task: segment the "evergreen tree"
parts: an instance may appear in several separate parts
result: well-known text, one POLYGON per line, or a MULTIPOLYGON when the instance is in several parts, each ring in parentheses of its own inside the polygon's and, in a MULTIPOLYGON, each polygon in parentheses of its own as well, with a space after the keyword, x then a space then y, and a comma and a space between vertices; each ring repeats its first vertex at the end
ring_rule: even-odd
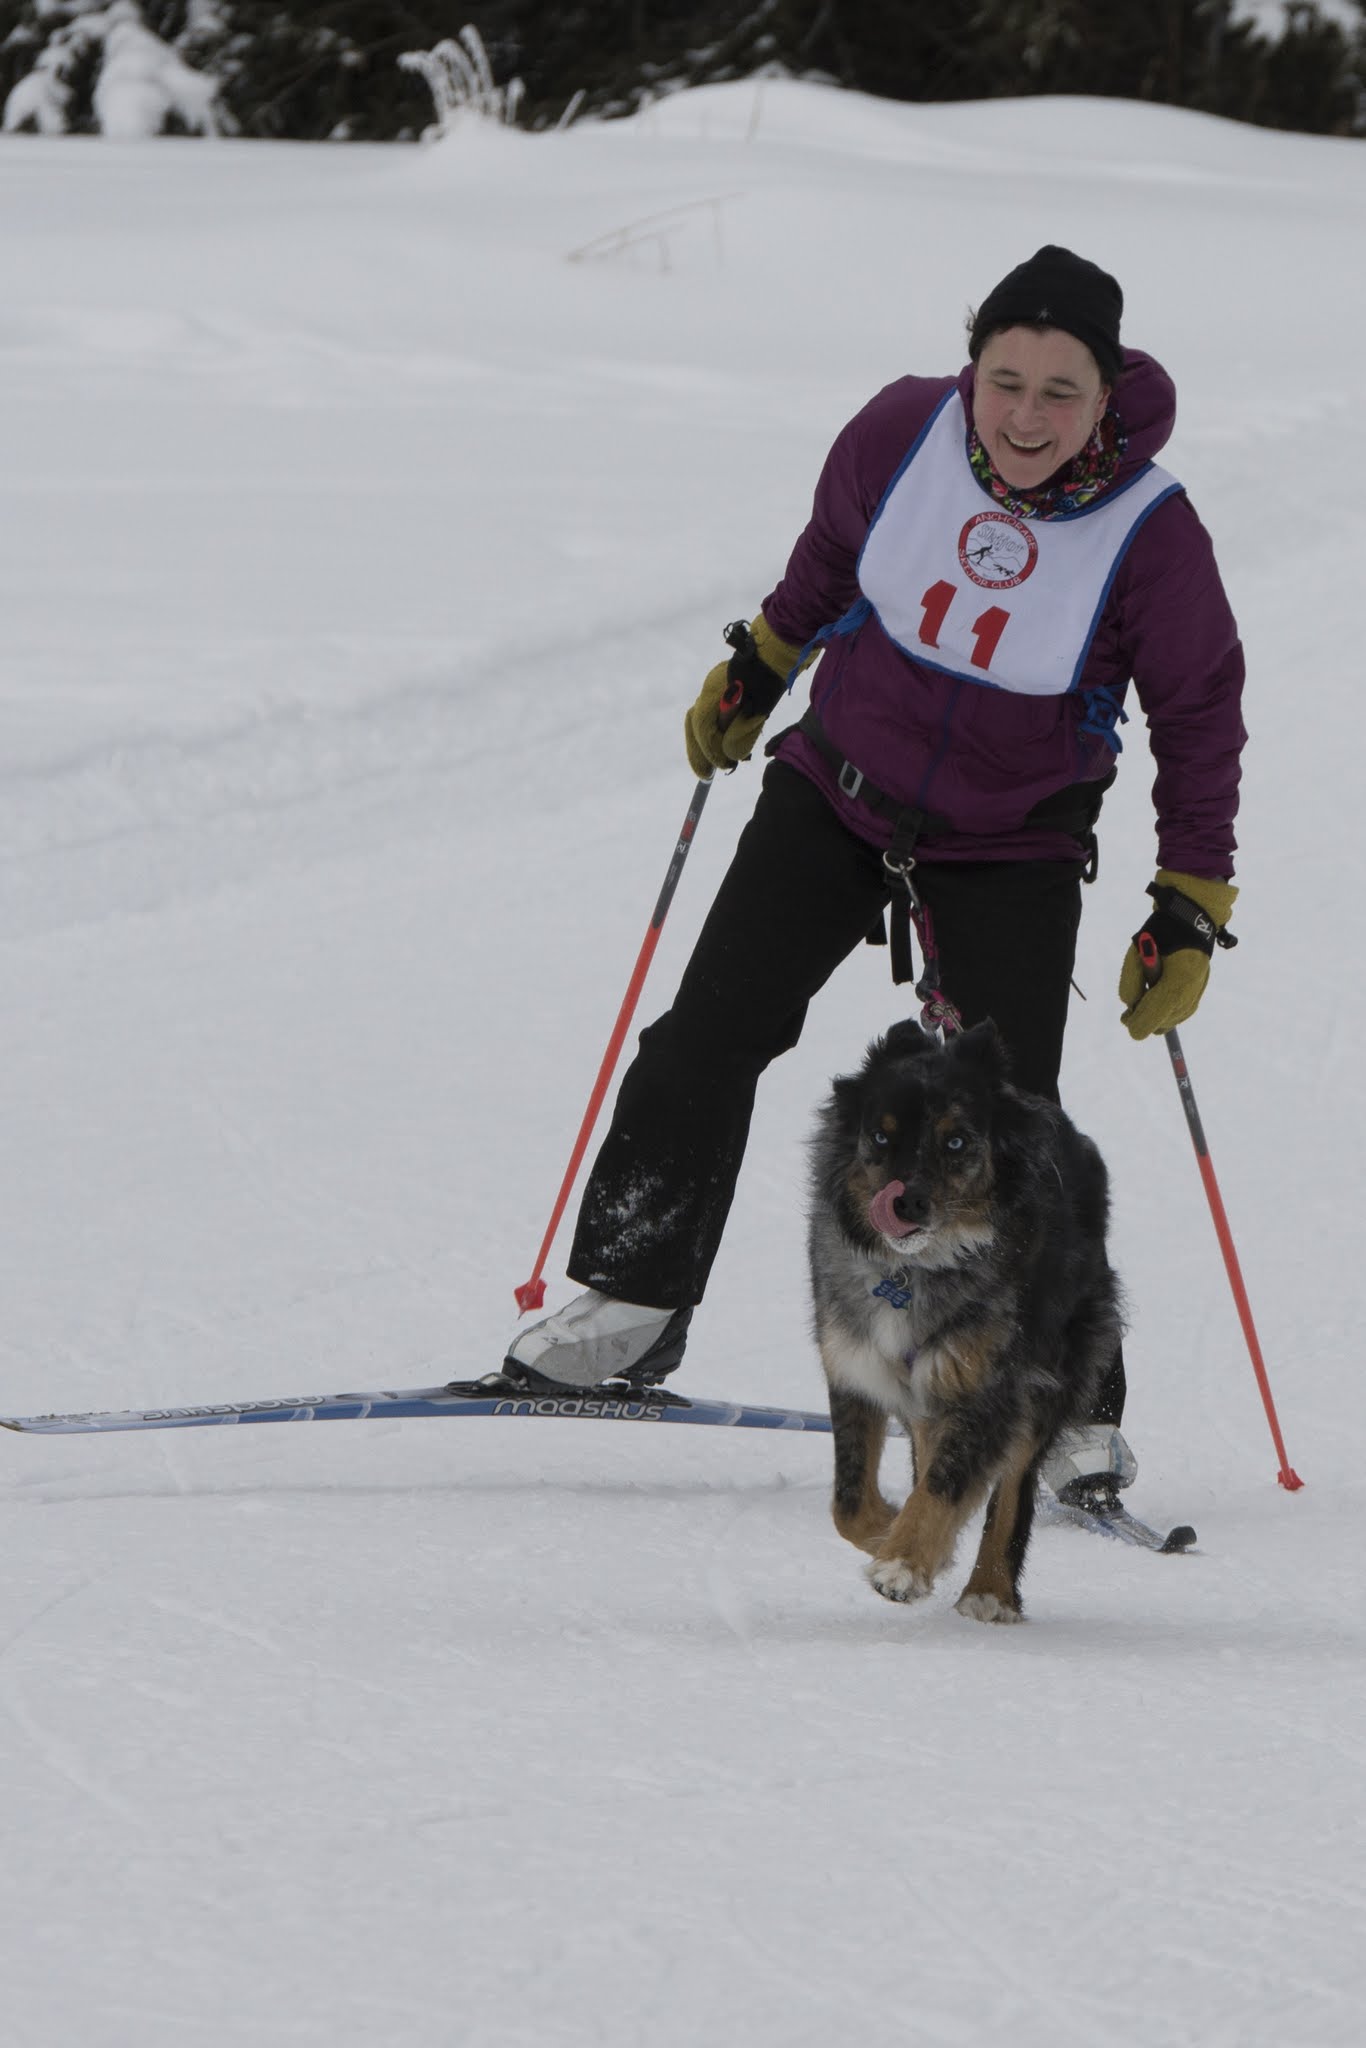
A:
MULTIPOLYGON (((189 64, 217 79, 228 122, 243 135, 300 139, 416 137, 434 118, 428 87, 399 57, 457 37, 468 21, 479 31, 498 81, 523 80, 519 119, 535 128, 554 125, 576 101, 597 115, 626 114, 662 91, 774 69, 904 101, 983 99, 1034 93, 1099 95, 1162 101, 1271 125, 1325 133, 1366 134, 1366 0, 1287 0, 1279 27, 1261 31, 1239 0, 1160 0, 1119 8, 1110 0, 568 0, 138 0, 145 23, 189 64)), ((61 62, 66 126, 89 129, 99 49, 79 29, 101 0, 0 0, 0 99, 38 66, 61 62)))

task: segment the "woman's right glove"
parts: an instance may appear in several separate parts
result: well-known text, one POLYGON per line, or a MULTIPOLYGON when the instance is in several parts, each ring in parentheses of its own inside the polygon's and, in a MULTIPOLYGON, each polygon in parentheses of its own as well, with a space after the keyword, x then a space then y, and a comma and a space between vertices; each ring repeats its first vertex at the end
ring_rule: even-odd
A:
POLYGON ((699 779, 709 779, 715 769, 732 770, 738 763, 749 758, 770 713, 785 691, 788 677, 802 650, 780 640, 760 613, 747 629, 742 622, 727 629, 726 636, 736 650, 729 660, 717 664, 706 676, 701 693, 685 717, 685 741, 690 768, 699 779))
POLYGON ((1239 890, 1230 882, 1160 869, 1148 891, 1156 906, 1127 949, 1117 991, 1125 1007, 1121 1020, 1136 1041, 1176 1028, 1194 1013, 1208 982, 1210 961, 1215 945, 1231 947, 1237 940, 1224 930, 1239 890), (1145 967, 1140 951, 1154 958, 1154 968, 1145 967))

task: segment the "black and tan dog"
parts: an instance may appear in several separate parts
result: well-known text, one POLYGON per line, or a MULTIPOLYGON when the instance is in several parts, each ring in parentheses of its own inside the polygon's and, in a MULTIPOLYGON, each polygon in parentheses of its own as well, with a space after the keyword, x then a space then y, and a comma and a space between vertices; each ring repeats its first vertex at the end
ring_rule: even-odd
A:
POLYGON ((1056 1105, 1012 1088, 997 1030, 988 1022, 940 1044, 913 1023, 901 1023, 871 1047, 861 1073, 836 1080, 815 1136, 810 1250, 816 1332, 829 1388, 835 1443, 834 1523, 842 1535, 874 1558, 868 1574, 877 1592, 897 1602, 921 1598, 950 1563, 961 1527, 988 1500, 981 1548, 957 1609, 984 1622, 1021 1619, 1019 1584, 1033 1517, 1037 1466, 1060 1431, 1087 1417, 1089 1400, 1122 1335, 1118 1287, 1107 1257, 1108 1180, 1099 1153, 1056 1105), (899 1513, 882 1497, 877 1473, 890 1415, 902 1421, 912 1442, 914 1489, 899 1513))

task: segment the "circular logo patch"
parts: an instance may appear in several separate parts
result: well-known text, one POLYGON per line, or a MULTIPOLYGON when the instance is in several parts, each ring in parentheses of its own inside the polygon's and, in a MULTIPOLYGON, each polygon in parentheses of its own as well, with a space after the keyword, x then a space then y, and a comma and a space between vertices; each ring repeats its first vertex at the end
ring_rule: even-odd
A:
POLYGON ((961 531, 958 543, 959 560, 965 572, 979 586, 998 589, 1014 588, 1025 581, 1034 570, 1038 556, 1037 540, 1025 522, 1002 511, 985 511, 970 517, 961 531))

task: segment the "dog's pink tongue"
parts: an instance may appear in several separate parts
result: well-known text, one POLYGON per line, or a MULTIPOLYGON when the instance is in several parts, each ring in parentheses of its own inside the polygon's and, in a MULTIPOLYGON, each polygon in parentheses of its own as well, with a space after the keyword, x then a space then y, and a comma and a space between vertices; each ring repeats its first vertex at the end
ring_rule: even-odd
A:
POLYGON ((904 1182, 893 1180, 875 1195, 869 1205, 869 1218, 873 1228, 881 1234, 896 1239, 906 1238, 920 1227, 916 1224, 907 1222, 896 1213, 894 1204, 904 1191, 904 1182))

